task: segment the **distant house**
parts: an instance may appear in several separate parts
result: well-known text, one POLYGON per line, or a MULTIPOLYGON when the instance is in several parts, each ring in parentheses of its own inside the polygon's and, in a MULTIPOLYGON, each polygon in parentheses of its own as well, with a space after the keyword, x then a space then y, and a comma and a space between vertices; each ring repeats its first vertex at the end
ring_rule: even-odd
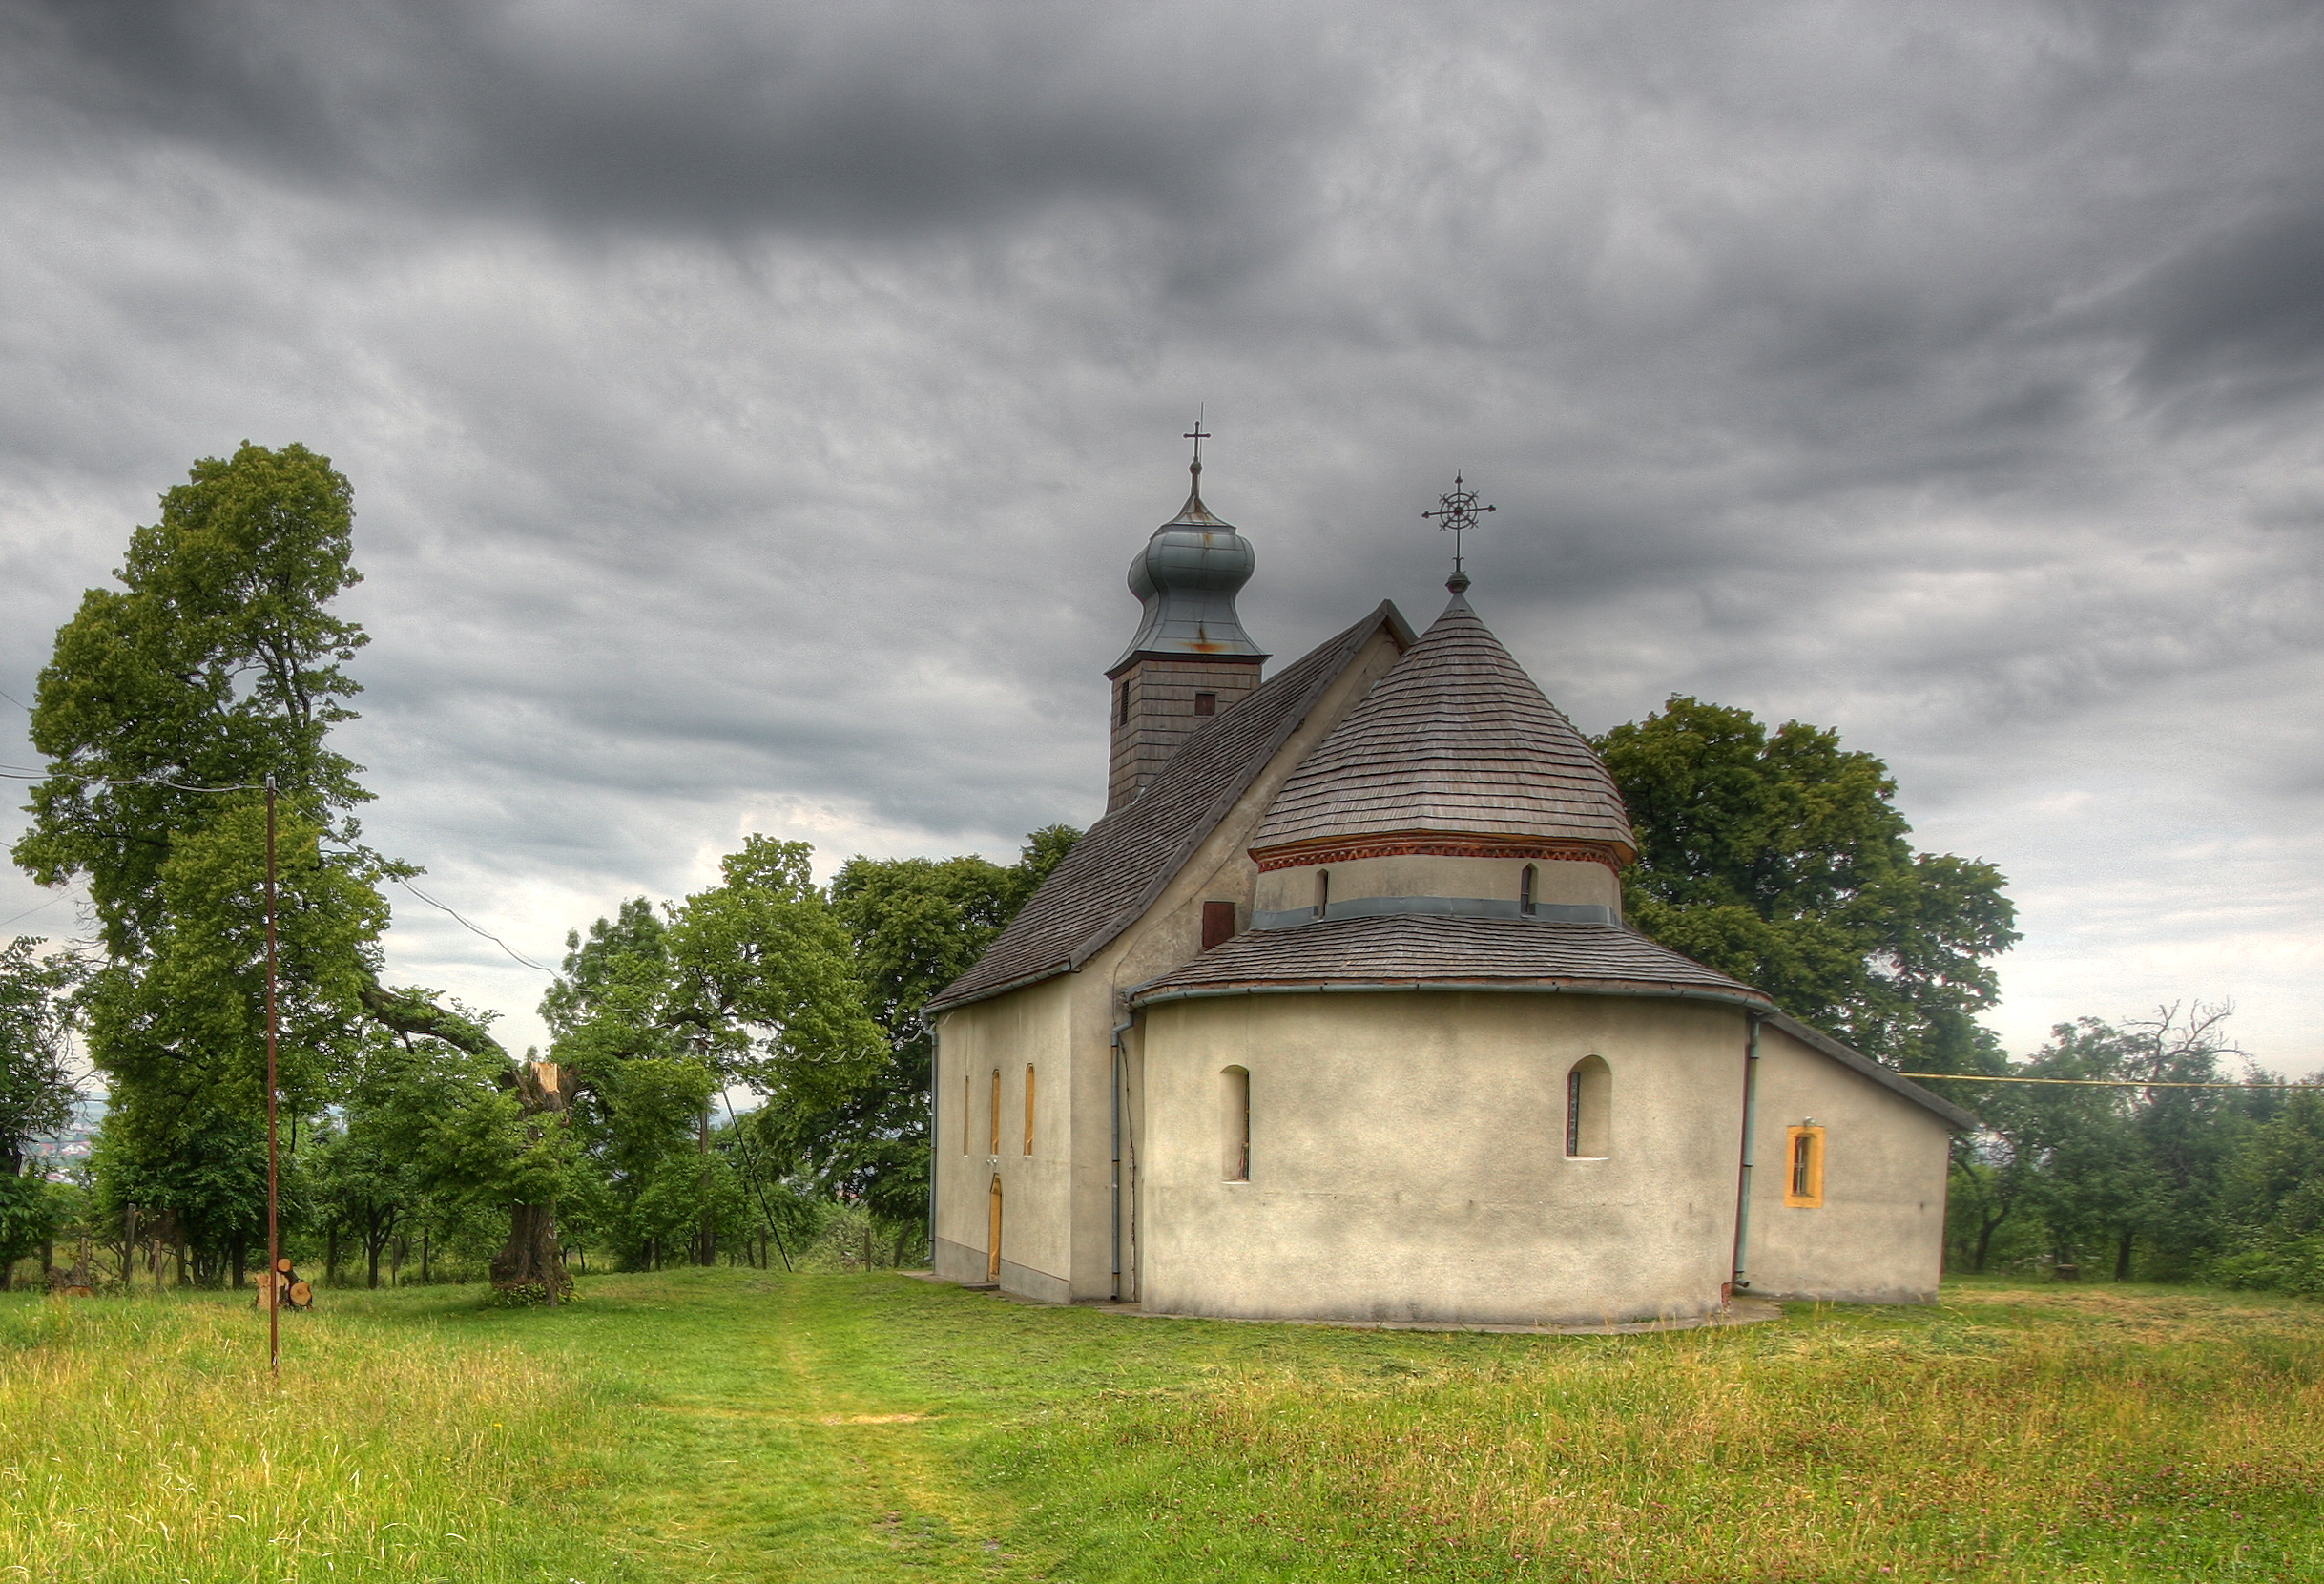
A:
POLYGON ((1420 636, 1386 602, 1271 678, 1235 607, 1255 562, 1248 540, 1206 511, 1196 489, 1131 563, 1144 619, 1110 677, 1112 743, 1108 811, 977 964, 935 999, 934 1262, 941 1277, 1053 1302, 1120 1299, 1184 1315, 1548 1324, 1709 1315, 1733 1291, 1888 1302, 1932 1299, 1940 1271, 1949 1133, 1973 1117, 1780 1011, 1767 995, 1653 943, 1623 925, 1618 874, 1635 853, 1625 807, 1603 762, 1470 608, 1458 573, 1447 608, 1420 636))

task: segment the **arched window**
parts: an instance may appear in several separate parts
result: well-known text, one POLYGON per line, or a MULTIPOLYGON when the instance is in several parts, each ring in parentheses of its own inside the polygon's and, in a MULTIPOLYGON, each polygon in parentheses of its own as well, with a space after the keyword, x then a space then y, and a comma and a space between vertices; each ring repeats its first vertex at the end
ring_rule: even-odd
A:
POLYGON ((1036 1074, 1034 1065, 1027 1063, 1025 1073, 1023 1155, 1033 1155, 1036 1113, 1036 1074))
POLYGON ((1318 869, 1316 877, 1314 913, 1317 920, 1326 917, 1329 901, 1330 880, 1328 869, 1318 869))
POLYGON ((1571 1158, 1603 1158, 1610 1156, 1610 1071, 1604 1059, 1592 1054, 1575 1063, 1567 1074, 1566 1153, 1571 1158))
POLYGON ((1002 1135, 1002 1080, 1000 1069, 994 1068, 990 1075, 990 1104, 989 1155, 998 1157, 1002 1135))
POLYGON ((1788 1167, 1785 1200, 1786 1207, 1821 1207, 1823 1200, 1824 1149, 1826 1130, 1810 1122, 1787 1129, 1788 1167))
POLYGON ((1528 864, 1522 870, 1520 880, 1520 909, 1523 916, 1533 916, 1536 912, 1536 892, 1538 870, 1536 865, 1528 864))
POLYGON ((1249 1181, 1251 1175, 1251 1132, 1250 1075, 1244 1067, 1231 1065, 1221 1072, 1221 1117, 1222 1177, 1229 1181, 1249 1181))

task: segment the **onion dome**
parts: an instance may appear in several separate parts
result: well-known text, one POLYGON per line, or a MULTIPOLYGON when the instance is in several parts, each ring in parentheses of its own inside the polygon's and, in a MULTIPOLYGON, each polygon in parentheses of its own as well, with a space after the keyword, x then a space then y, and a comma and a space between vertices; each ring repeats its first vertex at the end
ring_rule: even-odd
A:
POLYGON ((1199 496, 1200 463, 1198 456, 1190 469, 1193 486, 1179 515, 1158 528, 1129 567, 1128 584, 1145 607, 1137 632, 1110 676, 1141 656, 1193 656, 1263 660, 1266 657, 1243 629, 1235 604, 1237 593, 1250 579, 1256 564, 1253 548, 1234 526, 1212 516, 1199 496))
POLYGON ((1613 778, 1585 738, 1548 699, 1457 593, 1440 618, 1289 778, 1251 844, 1260 861, 1312 862, 1352 843, 1381 849, 1401 843, 1475 842, 1497 850, 1580 849, 1617 866, 1635 857, 1635 841, 1613 778))

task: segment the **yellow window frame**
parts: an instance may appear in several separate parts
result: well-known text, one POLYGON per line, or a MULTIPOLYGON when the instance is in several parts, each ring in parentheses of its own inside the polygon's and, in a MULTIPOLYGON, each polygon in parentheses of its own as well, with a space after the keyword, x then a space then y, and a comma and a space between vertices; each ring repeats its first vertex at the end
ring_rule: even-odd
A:
POLYGON ((1816 1208, 1823 1205, 1826 1129, 1817 1125, 1805 1125, 1787 1128, 1785 1207, 1816 1208))

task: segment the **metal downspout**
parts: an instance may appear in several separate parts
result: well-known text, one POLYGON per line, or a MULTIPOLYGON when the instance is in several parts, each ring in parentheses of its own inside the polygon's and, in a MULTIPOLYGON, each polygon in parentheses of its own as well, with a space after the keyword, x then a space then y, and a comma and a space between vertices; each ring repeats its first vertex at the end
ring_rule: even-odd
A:
POLYGON ((1122 1296, 1122 1180, 1123 1091, 1126 1081, 1126 1053, 1122 1036, 1135 1022, 1135 1011, 1124 1005, 1122 1020, 1112 1028, 1110 1217, 1112 1297, 1118 1302, 1122 1296))
POLYGON ((1753 1178, 1761 1015, 1747 1013, 1749 1030, 1746 1053, 1742 1134, 1739 1160, 1737 1209, 1732 1274, 1729 1288, 1730 1296, 1749 1290, 1748 1261, 1752 1194, 1753 1178))

